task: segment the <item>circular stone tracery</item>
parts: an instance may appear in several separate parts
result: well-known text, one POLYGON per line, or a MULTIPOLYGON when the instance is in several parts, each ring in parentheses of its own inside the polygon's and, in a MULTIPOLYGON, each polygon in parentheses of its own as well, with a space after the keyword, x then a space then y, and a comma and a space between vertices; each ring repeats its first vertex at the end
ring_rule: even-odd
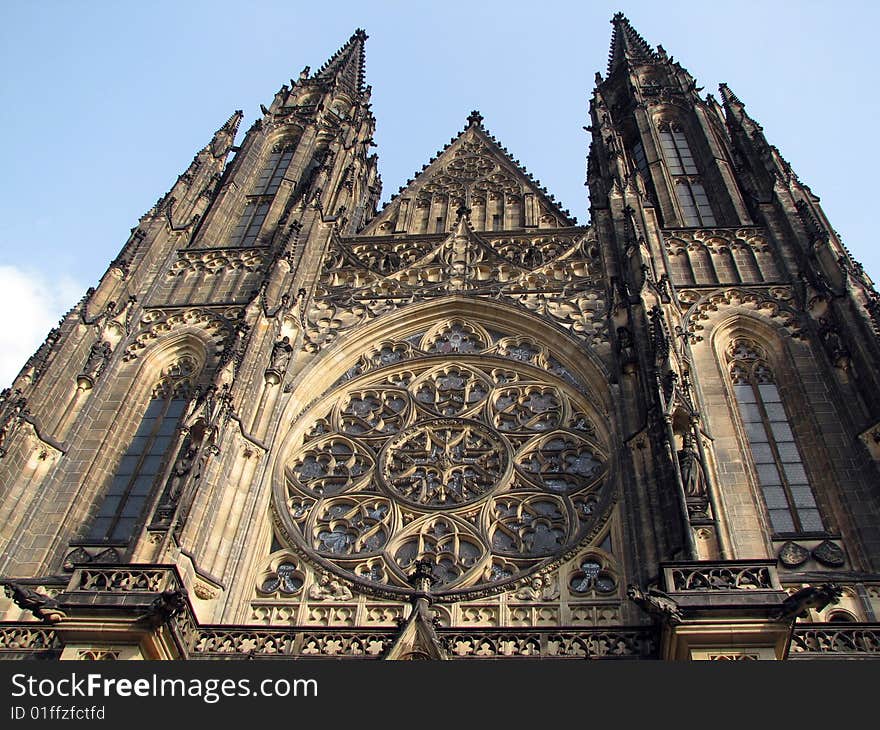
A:
POLYGON ((474 328, 473 345, 450 354, 436 352, 435 342, 450 342, 470 324, 452 320, 447 329, 433 328, 417 347, 408 344, 400 361, 372 363, 370 352, 363 356, 366 370, 322 399, 301 421, 298 444, 284 462, 283 477, 276 486, 274 502, 284 538, 323 570, 333 571, 347 581, 401 593, 413 590, 406 579, 416 561, 430 561, 437 581, 431 590, 440 596, 486 590, 522 578, 569 554, 597 533, 609 513, 608 450, 596 427, 595 411, 574 386, 576 378, 560 366, 541 345, 523 336, 517 337, 517 358, 509 354, 510 342, 474 328))
POLYGON ((388 442, 380 459, 381 473, 385 487, 394 495, 415 506, 442 508, 470 504, 484 497, 506 476, 510 460, 507 446, 499 435, 488 428, 474 421, 463 419, 436 419, 419 423, 406 429, 388 442))

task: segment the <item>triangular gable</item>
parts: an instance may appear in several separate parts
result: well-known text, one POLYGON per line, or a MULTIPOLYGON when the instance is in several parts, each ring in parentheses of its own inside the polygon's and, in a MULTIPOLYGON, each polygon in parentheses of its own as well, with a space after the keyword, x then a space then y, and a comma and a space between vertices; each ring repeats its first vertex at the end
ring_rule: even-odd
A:
POLYGON ((519 165, 484 127, 479 113, 473 111, 468 120, 468 126, 407 184, 360 233, 364 235, 386 235, 394 233, 431 234, 451 231, 459 217, 458 210, 463 207, 470 209, 470 223, 475 231, 510 230, 552 228, 576 225, 576 220, 560 207, 539 183, 519 165))
POLYGON ((448 656, 437 636, 427 604, 423 599, 416 601, 411 614, 401 629, 399 634, 385 656, 385 660, 446 660, 448 656))

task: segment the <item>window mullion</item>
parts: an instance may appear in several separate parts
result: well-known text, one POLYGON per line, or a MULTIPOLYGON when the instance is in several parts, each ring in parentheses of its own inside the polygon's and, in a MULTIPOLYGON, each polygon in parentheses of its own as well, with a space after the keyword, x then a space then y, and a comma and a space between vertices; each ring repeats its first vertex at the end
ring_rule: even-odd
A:
POLYGON ((755 379, 749 379, 754 393, 757 405, 761 415, 763 428, 767 437, 767 441, 773 457, 779 478, 788 506, 788 510, 795 527, 795 531, 799 533, 803 531, 802 525, 798 511, 795 506, 794 499, 775 436, 772 430, 769 415, 767 411, 763 396, 755 379))
POLYGON ((143 470, 144 463, 149 456, 163 422, 165 420, 172 398, 164 398, 162 411, 156 417, 153 427, 147 436, 136 464, 124 490, 121 494, 119 503, 105 533, 107 539, 111 538, 122 517, 125 508, 133 491, 136 482, 143 470))

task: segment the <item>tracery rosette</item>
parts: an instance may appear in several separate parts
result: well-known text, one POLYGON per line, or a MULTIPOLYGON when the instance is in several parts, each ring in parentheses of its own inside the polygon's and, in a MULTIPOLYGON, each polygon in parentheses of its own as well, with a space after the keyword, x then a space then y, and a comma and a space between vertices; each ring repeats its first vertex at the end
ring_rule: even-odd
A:
POLYGON ((382 342, 378 357, 366 356, 299 420, 274 498, 281 535, 301 554, 357 588, 403 594, 411 590, 406 578, 416 561, 430 561, 436 580, 432 590, 442 598, 496 590, 567 559, 596 536, 606 521, 613 498, 610 475, 612 468, 607 436, 588 388, 541 346, 526 337, 504 337, 462 320, 450 320, 446 328, 436 327, 406 343, 382 342))

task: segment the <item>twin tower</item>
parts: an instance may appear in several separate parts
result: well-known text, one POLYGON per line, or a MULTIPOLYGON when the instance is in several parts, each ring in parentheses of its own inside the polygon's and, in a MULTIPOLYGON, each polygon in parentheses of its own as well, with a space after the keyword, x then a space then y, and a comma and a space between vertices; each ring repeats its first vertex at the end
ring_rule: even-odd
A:
POLYGON ((383 207, 361 29, 321 68, 284 84, 239 143, 236 111, 137 226, 101 280, 60 323, 0 399, 0 571, 8 596, 0 600, 0 656, 77 659, 288 657, 330 656, 364 659, 428 659, 550 657, 697 659, 803 659, 829 654, 868 656, 880 649, 880 296, 828 223, 818 203, 729 88, 704 97, 689 72, 615 15, 609 62, 590 99, 588 179, 591 223, 580 226, 487 130, 479 113, 383 207))

